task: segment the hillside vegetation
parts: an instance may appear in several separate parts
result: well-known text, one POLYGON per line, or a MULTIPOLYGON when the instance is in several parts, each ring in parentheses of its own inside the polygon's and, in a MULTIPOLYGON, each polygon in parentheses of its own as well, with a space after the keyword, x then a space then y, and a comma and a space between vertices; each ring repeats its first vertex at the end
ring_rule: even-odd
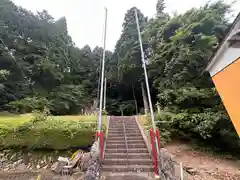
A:
MULTIPOLYGON (((223 150, 239 152, 240 144, 239 139, 228 116, 208 73, 204 71, 210 57, 225 35, 231 24, 228 18, 231 14, 231 6, 222 1, 210 2, 200 8, 193 8, 182 14, 176 14, 170 15, 166 13, 164 0, 158 0, 156 6, 156 16, 152 18, 146 17, 140 10, 135 7, 130 8, 126 13, 122 26, 122 32, 113 52, 107 51, 106 56, 107 102, 107 114, 122 115, 130 115, 143 112, 148 109, 140 51, 134 13, 136 8, 138 13, 139 23, 143 38, 143 45, 148 72, 153 103, 158 103, 161 111, 156 120, 170 122, 165 126, 159 125, 162 132, 169 137, 174 136, 200 140, 223 150)), ((67 23, 65 17, 55 20, 46 10, 35 14, 21 7, 17 6, 9 0, 2 0, 0 4, 0 60, 0 110, 21 113, 28 113, 37 110, 49 109, 52 115, 78 114, 91 111, 96 104, 94 100, 98 99, 99 73, 101 65, 102 47, 96 47, 92 49, 87 45, 82 48, 76 47, 67 30, 67 23)))
MULTIPOLYGON (((95 133, 96 127, 96 116, 48 116, 47 113, 35 113, 33 114, 24 115, 18 116, 0 116, 0 149, 11 148, 24 149, 41 149, 58 150, 62 150, 74 148, 86 148, 91 145, 94 140, 95 133)), ((104 124, 106 119, 104 117, 104 124)))

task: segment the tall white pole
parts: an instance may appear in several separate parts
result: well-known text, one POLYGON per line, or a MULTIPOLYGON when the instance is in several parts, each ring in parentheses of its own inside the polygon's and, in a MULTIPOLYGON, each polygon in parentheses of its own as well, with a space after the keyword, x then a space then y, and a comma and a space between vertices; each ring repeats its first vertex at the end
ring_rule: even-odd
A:
MULTIPOLYGON (((153 108, 151 98, 150 90, 149 85, 147 72, 146 68, 146 64, 145 61, 143 48, 142 43, 142 39, 140 30, 138 16, 136 8, 135 10, 135 18, 137 26, 139 40, 141 53, 141 57, 144 71, 146 87, 147 91, 149 106, 151 115, 151 119, 154 132, 156 133, 156 127, 154 117, 153 108)), ((157 152, 157 160, 159 163, 158 159, 159 161, 159 149, 158 144, 157 137, 155 137, 155 141, 157 152)))
POLYGON ((99 106, 100 94, 100 90, 101 76, 101 71, 102 61, 100 60, 99 66, 100 68, 99 73, 98 84, 97 97, 97 108, 99 106))
POLYGON ((106 90, 107 80, 105 76, 104 87, 104 100, 103 109, 105 112, 106 108, 106 90))
POLYGON ((180 180, 183 180, 183 169, 182 162, 180 162, 180 180))
POLYGON ((99 134, 101 132, 102 120, 102 113, 103 97, 103 86, 104 80, 105 58, 106 41, 107 25, 107 10, 105 7, 105 19, 104 34, 104 40, 103 51, 102 64, 101 79, 100 95, 99 109, 98 122, 98 130, 99 134))

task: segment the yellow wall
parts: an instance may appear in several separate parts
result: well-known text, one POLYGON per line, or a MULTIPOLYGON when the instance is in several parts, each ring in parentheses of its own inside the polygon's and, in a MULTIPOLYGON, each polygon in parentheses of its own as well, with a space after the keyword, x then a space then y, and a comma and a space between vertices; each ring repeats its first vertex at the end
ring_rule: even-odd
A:
POLYGON ((240 136, 240 58, 237 59, 239 60, 237 60, 218 73, 212 77, 216 87, 227 110, 230 117, 234 125, 239 136, 240 136))

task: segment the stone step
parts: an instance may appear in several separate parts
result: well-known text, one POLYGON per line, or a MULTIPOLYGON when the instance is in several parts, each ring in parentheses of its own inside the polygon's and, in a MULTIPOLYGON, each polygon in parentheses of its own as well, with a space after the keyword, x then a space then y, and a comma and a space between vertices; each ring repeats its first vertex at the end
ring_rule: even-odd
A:
MULTIPOLYGON (((109 172, 101 172, 101 176, 105 177, 105 180, 124 180, 122 179, 127 180, 149 180, 149 177, 153 177, 154 173, 152 172, 138 172, 136 175, 136 172, 117 172, 113 173, 109 172)), ((150 179, 152 180, 152 178, 150 179)))
POLYGON ((105 159, 103 163, 105 165, 151 165, 153 164, 151 159, 105 159))
POLYGON ((106 140, 107 141, 125 141, 125 138, 123 137, 110 137, 108 136, 106 140))
POLYGON ((133 120, 119 120, 113 121, 115 120, 110 120, 110 123, 123 123, 121 122, 128 123, 135 123, 137 121, 133 120))
MULTIPOLYGON (((123 137, 109 137, 108 135, 107 141, 121 141, 121 140, 125 141, 125 138, 123 137)), ((127 137, 127 140, 131 141, 132 140, 143 140, 142 136, 134 136, 132 137, 127 137)))
POLYGON ((125 144, 127 141, 127 144, 141 144, 141 143, 145 144, 146 143, 142 140, 129 140, 127 137, 126 141, 125 143, 125 139, 121 140, 116 140, 118 141, 114 140, 107 140, 107 144, 125 144))
MULTIPOLYGON (((108 133, 108 137, 120 137, 118 136, 122 137, 120 136, 124 137, 125 136, 124 133, 108 133)), ((138 133, 126 133, 126 136, 129 137, 133 137, 134 136, 135 137, 142 136, 140 132, 138 133)))
MULTIPOLYGON (((117 139, 125 139, 124 135, 120 135, 120 136, 115 134, 111 134, 111 137, 109 134, 108 139, 108 140, 112 139, 111 140, 119 138, 117 139)), ((135 139, 139 139, 143 137, 139 134, 134 134, 131 136, 127 136, 125 137, 129 140, 132 139, 130 140, 135 139)))
POLYGON ((105 151, 103 164, 101 168, 101 174, 104 173, 106 174, 105 179, 113 180, 145 180, 148 176, 149 174, 153 175, 153 165, 151 157, 146 146, 140 130, 136 121, 134 117, 111 117, 110 119, 106 143, 106 147, 105 151), (145 174, 144 176, 139 174, 145 174))
POLYGON ((123 124, 121 123, 128 124, 132 124, 137 122, 134 120, 132 121, 110 121, 110 124, 123 124))
MULTIPOLYGON (((126 144, 108 144, 107 142, 106 148, 111 149, 120 149, 118 148, 122 149, 120 148, 126 148, 125 145, 126 144)), ((143 142, 139 144, 127 144, 128 149, 141 148, 146 148, 146 146, 143 142)))
POLYGON ((143 148, 129 149, 128 150, 124 148, 118 149, 112 149, 106 148, 105 151, 105 153, 128 153, 126 152, 131 153, 149 153, 147 148, 143 148))
MULTIPOLYGON (((130 130, 128 131, 134 130, 138 130, 140 129, 136 126, 137 127, 130 127, 126 126, 125 129, 126 130, 130 130)), ((119 127, 115 128, 109 128, 109 130, 112 130, 121 131, 125 128, 119 127)))
MULTIPOLYGON (((105 177, 108 176, 125 176, 125 175, 127 176, 132 175, 136 175, 136 173, 137 172, 114 172, 116 173, 108 172, 104 172, 100 171, 100 175, 105 177)), ((152 172, 140 172, 138 173, 137 174, 138 176, 145 177, 153 177, 154 173, 152 172)))
MULTIPOLYGON (((123 129, 123 127, 122 125, 117 126, 119 125, 109 125, 109 129, 123 129)), ((124 127, 127 128, 131 129, 138 128, 137 124, 135 125, 125 125, 124 127)))
POLYGON ((147 177, 136 175, 122 175, 116 176, 118 175, 114 175, 112 176, 107 176, 106 175, 105 180, 149 180, 149 178, 147 177))
POLYGON ((124 122, 112 123, 110 122, 109 126, 121 126, 121 128, 124 124, 124 126, 133 125, 137 125, 137 123, 135 122, 124 122))
MULTIPOLYGON (((112 135, 119 134, 124 134, 124 131, 108 131, 108 135, 114 134, 112 135)), ((131 134, 140 134, 142 133, 138 130, 134 130, 136 131, 125 131, 126 135, 131 134)))
POLYGON ((110 123, 109 128, 124 128, 122 127, 135 128, 139 126, 136 124, 124 124, 124 126, 119 124, 120 125, 113 124, 115 125, 111 124, 110 123))
POLYGON ((122 159, 126 158, 141 159, 151 159, 151 157, 149 153, 127 153, 129 154, 125 153, 105 153, 104 155, 105 159, 122 159))
POLYGON ((114 165, 116 166, 108 165, 103 165, 101 168, 102 171, 105 172, 153 172, 154 170, 152 166, 148 165, 142 165, 140 166, 136 165, 120 166, 114 165))
POLYGON ((120 124, 118 125, 123 124, 136 124, 136 121, 115 121, 111 122, 110 120, 110 124, 120 124))
MULTIPOLYGON (((119 128, 109 128, 109 131, 122 131, 125 129, 121 127, 117 127, 119 128)), ((125 130, 127 131, 138 130, 140 129, 136 126, 137 127, 126 127, 125 130)))
MULTIPOLYGON (((124 129, 120 130, 115 131, 117 130, 112 130, 110 129, 109 128, 108 133, 112 132, 115 133, 123 133, 124 131, 124 129)), ((125 132, 127 133, 136 132, 142 132, 138 129, 126 130, 125 128, 125 132)))
POLYGON ((134 128, 127 127, 126 126, 125 131, 140 131, 138 127, 134 128))
POLYGON ((138 123, 135 121, 128 122, 124 121, 126 122, 118 121, 120 122, 110 122, 109 125, 134 125, 138 123))
POLYGON ((114 122, 123 122, 121 121, 128 122, 136 122, 134 118, 132 119, 125 119, 127 120, 121 119, 116 120, 114 119, 115 120, 112 119, 109 121, 114 122))
MULTIPOLYGON (((124 134, 124 130, 118 131, 114 131, 110 130, 109 132, 108 130, 108 134, 124 134)), ((136 129, 136 130, 127 131, 129 130, 126 131, 125 129, 125 131, 126 134, 135 133, 141 133, 141 131, 136 129)))

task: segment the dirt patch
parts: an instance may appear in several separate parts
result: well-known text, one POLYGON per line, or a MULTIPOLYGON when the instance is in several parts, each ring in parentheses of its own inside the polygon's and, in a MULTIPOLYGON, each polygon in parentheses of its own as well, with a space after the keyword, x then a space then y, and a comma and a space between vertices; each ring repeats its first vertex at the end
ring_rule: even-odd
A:
POLYGON ((83 173, 81 172, 74 173, 73 175, 59 175, 55 174, 49 170, 46 170, 44 171, 35 172, 31 171, 22 171, 22 172, 0 173, 0 180, 39 180, 37 179, 44 180, 81 180, 83 177, 83 173))
POLYGON ((57 174, 52 172, 51 167, 54 162, 56 162, 59 156, 67 157, 71 157, 72 153, 76 151, 72 150, 66 151, 29 151, 29 152, 21 150, 2 150, 0 153, 0 180, 37 180, 39 176, 41 180, 53 180, 51 179, 58 180, 77 180, 82 178, 83 174, 80 170, 80 168, 76 168, 74 173, 70 176, 57 174))
POLYGON ((216 155, 212 153, 205 152, 198 150, 194 149, 191 145, 181 142, 173 142, 168 144, 164 147, 173 155, 174 160, 178 162, 182 162, 183 166, 185 170, 189 171, 189 173, 185 173, 187 177, 188 180, 239 180, 240 178, 240 160, 238 159, 233 159, 235 158, 230 159, 227 157, 219 155, 216 155))

